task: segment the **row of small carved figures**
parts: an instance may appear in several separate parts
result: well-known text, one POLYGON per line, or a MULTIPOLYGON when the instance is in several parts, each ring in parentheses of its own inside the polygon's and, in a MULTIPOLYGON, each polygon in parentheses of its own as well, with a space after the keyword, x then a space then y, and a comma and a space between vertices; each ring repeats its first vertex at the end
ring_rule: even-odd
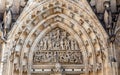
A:
POLYGON ((34 57, 34 62, 52 62, 50 61, 56 62, 52 60, 57 60, 61 62, 62 62, 66 63, 64 62, 69 63, 67 62, 72 63, 82 63, 82 53, 80 52, 67 52, 69 53, 65 52, 53 52, 55 53, 51 52, 52 53, 48 52, 40 52, 42 53, 38 52, 37 55, 35 52, 33 59, 34 57), (39 54, 38 55, 38 53, 39 53, 39 54))
POLYGON ((61 50, 59 49, 64 50, 65 49, 78 50, 79 48, 78 43, 75 41, 73 41, 69 40, 71 41, 65 40, 67 41, 61 41, 57 42, 53 41, 54 42, 50 41, 52 42, 46 41, 40 41, 38 45, 36 46, 41 50, 48 50, 46 49, 51 50, 53 49, 54 51, 55 49, 58 50, 56 49, 61 50))

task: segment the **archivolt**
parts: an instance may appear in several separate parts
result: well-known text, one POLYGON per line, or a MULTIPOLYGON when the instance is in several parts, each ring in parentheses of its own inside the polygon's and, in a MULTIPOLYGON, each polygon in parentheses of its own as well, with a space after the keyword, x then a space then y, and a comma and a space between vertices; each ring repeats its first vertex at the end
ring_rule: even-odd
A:
MULTIPOLYGON (((19 46, 20 58, 21 62, 21 64, 23 59, 30 58, 32 53, 32 50, 34 50, 34 48, 38 40, 40 40, 41 39, 37 36, 45 35, 45 32, 43 35, 43 31, 46 30, 48 31, 52 29, 52 26, 54 29, 54 24, 56 24, 55 26, 61 27, 62 28, 67 31, 75 37, 79 43, 81 49, 85 57, 84 56, 84 61, 86 61, 86 67, 88 67, 90 65, 97 67, 97 64, 103 62, 101 58, 101 60, 97 59, 102 57, 101 51, 106 57, 107 55, 107 44, 106 46, 107 40, 107 35, 103 28, 102 27, 96 19, 96 18, 92 12, 88 13, 88 8, 77 6, 79 5, 70 1, 72 0, 62 0, 60 1, 54 0, 55 3, 50 2, 53 0, 48 0, 48 3, 47 1, 43 3, 34 3, 34 2, 27 7, 26 7, 18 20, 14 26, 13 30, 10 33, 9 38, 13 38, 13 40, 9 42, 13 43, 11 42, 13 41, 17 41, 15 45, 15 50, 16 52, 19 46), (31 7, 31 9, 28 8, 31 7), (39 9, 42 8, 44 9, 39 9), (29 56, 24 56, 27 55, 29 56), (72 8, 71 6, 72 4, 72 8), (68 3, 65 3, 66 2, 68 3)), ((30 62, 32 61, 31 59, 30 62)), ((91 69, 94 70, 96 69, 91 69)), ((106 59, 105 61, 107 61, 106 59)), ((27 62, 29 62, 28 60, 27 62)))

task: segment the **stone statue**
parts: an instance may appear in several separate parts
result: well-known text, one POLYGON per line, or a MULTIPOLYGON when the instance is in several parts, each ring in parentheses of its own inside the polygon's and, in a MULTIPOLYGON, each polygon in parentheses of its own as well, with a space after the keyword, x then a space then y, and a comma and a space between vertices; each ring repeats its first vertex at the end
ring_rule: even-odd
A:
POLYGON ((74 42, 75 50, 79 50, 77 42, 78 41, 74 41, 75 43, 74 42))
POLYGON ((108 34, 111 35, 111 30, 110 32, 112 21, 112 16, 110 8, 110 4, 109 1, 106 1, 104 4, 105 9, 104 14, 104 21, 108 34))
POLYGON ((70 47, 69 42, 69 40, 65 40, 65 49, 67 50, 71 49, 68 47, 70 47))
POLYGON ((12 13, 9 5, 8 7, 7 5, 7 9, 4 13, 4 20, 3 18, 4 25, 4 29, 3 34, 4 32, 4 37, 7 37, 7 35, 10 30, 12 22, 12 13))
POLYGON ((57 38, 56 38, 59 42, 60 36, 60 30, 58 28, 57 32, 57 36, 56 34, 57 38))
POLYGON ((74 41, 72 38, 71 43, 71 50, 73 50, 75 49, 74 46, 75 48, 74 44, 75 46, 74 41))
POLYGON ((14 68, 16 71, 19 70, 19 57, 18 56, 14 58, 14 68))
POLYGON ((3 37, 3 22, 0 22, 0 37, 3 37))
POLYGON ((48 42, 48 50, 51 50, 52 48, 52 43, 51 39, 48 39, 47 44, 48 42))
POLYGON ((102 69, 102 63, 97 63, 96 71, 97 70, 98 71, 102 69))
POLYGON ((42 39, 39 43, 39 50, 42 50, 43 48, 44 43, 42 39))
POLYGON ((47 50, 47 39, 45 38, 43 39, 44 45, 43 50, 47 50))
POLYGON ((64 44, 63 39, 61 39, 60 44, 62 50, 64 50, 64 44))
POLYGON ((88 71, 91 72, 93 71, 93 65, 89 64, 88 67, 88 71))

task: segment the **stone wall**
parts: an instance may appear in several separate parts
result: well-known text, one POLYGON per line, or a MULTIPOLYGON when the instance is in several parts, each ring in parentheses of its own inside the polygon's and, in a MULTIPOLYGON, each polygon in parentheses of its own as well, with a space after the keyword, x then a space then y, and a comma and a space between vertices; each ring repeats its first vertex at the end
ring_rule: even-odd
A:
POLYGON ((4 14, 3 19, 0 24, 1 28, 0 40, 2 43, 1 45, 3 46, 1 50, 2 56, 1 60, 2 59, 4 59, 4 63, 0 66, 3 66, 2 75, 31 75, 43 74, 48 75, 46 74, 57 75, 71 75, 71 74, 75 75, 79 74, 86 75, 119 75, 118 73, 119 61, 119 39, 120 41, 119 34, 119 30, 120 30, 119 26, 118 11, 116 5, 118 5, 115 0, 110 0, 112 1, 106 0, 93 0, 89 3, 85 0, 29 0, 28 2, 23 0, 5 0, 3 3, 3 0, 2 1, 1 7, 0 9, 0 13, 4 14), (7 9, 7 8, 9 4, 9 9, 7 9))

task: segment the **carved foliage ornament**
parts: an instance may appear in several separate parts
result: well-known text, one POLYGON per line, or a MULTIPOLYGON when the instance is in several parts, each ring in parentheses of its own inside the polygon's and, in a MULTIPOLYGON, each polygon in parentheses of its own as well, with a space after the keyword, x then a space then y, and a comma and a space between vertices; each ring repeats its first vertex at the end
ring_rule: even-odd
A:
POLYGON ((77 42, 69 33, 64 30, 59 28, 56 28, 54 29, 50 32, 45 35, 39 42, 36 47, 38 49, 34 52, 33 61, 35 63, 48 63, 52 62, 52 63, 56 62, 70 64, 68 63, 73 64, 82 64, 83 62, 82 58, 82 54, 80 50, 79 46, 77 42))

